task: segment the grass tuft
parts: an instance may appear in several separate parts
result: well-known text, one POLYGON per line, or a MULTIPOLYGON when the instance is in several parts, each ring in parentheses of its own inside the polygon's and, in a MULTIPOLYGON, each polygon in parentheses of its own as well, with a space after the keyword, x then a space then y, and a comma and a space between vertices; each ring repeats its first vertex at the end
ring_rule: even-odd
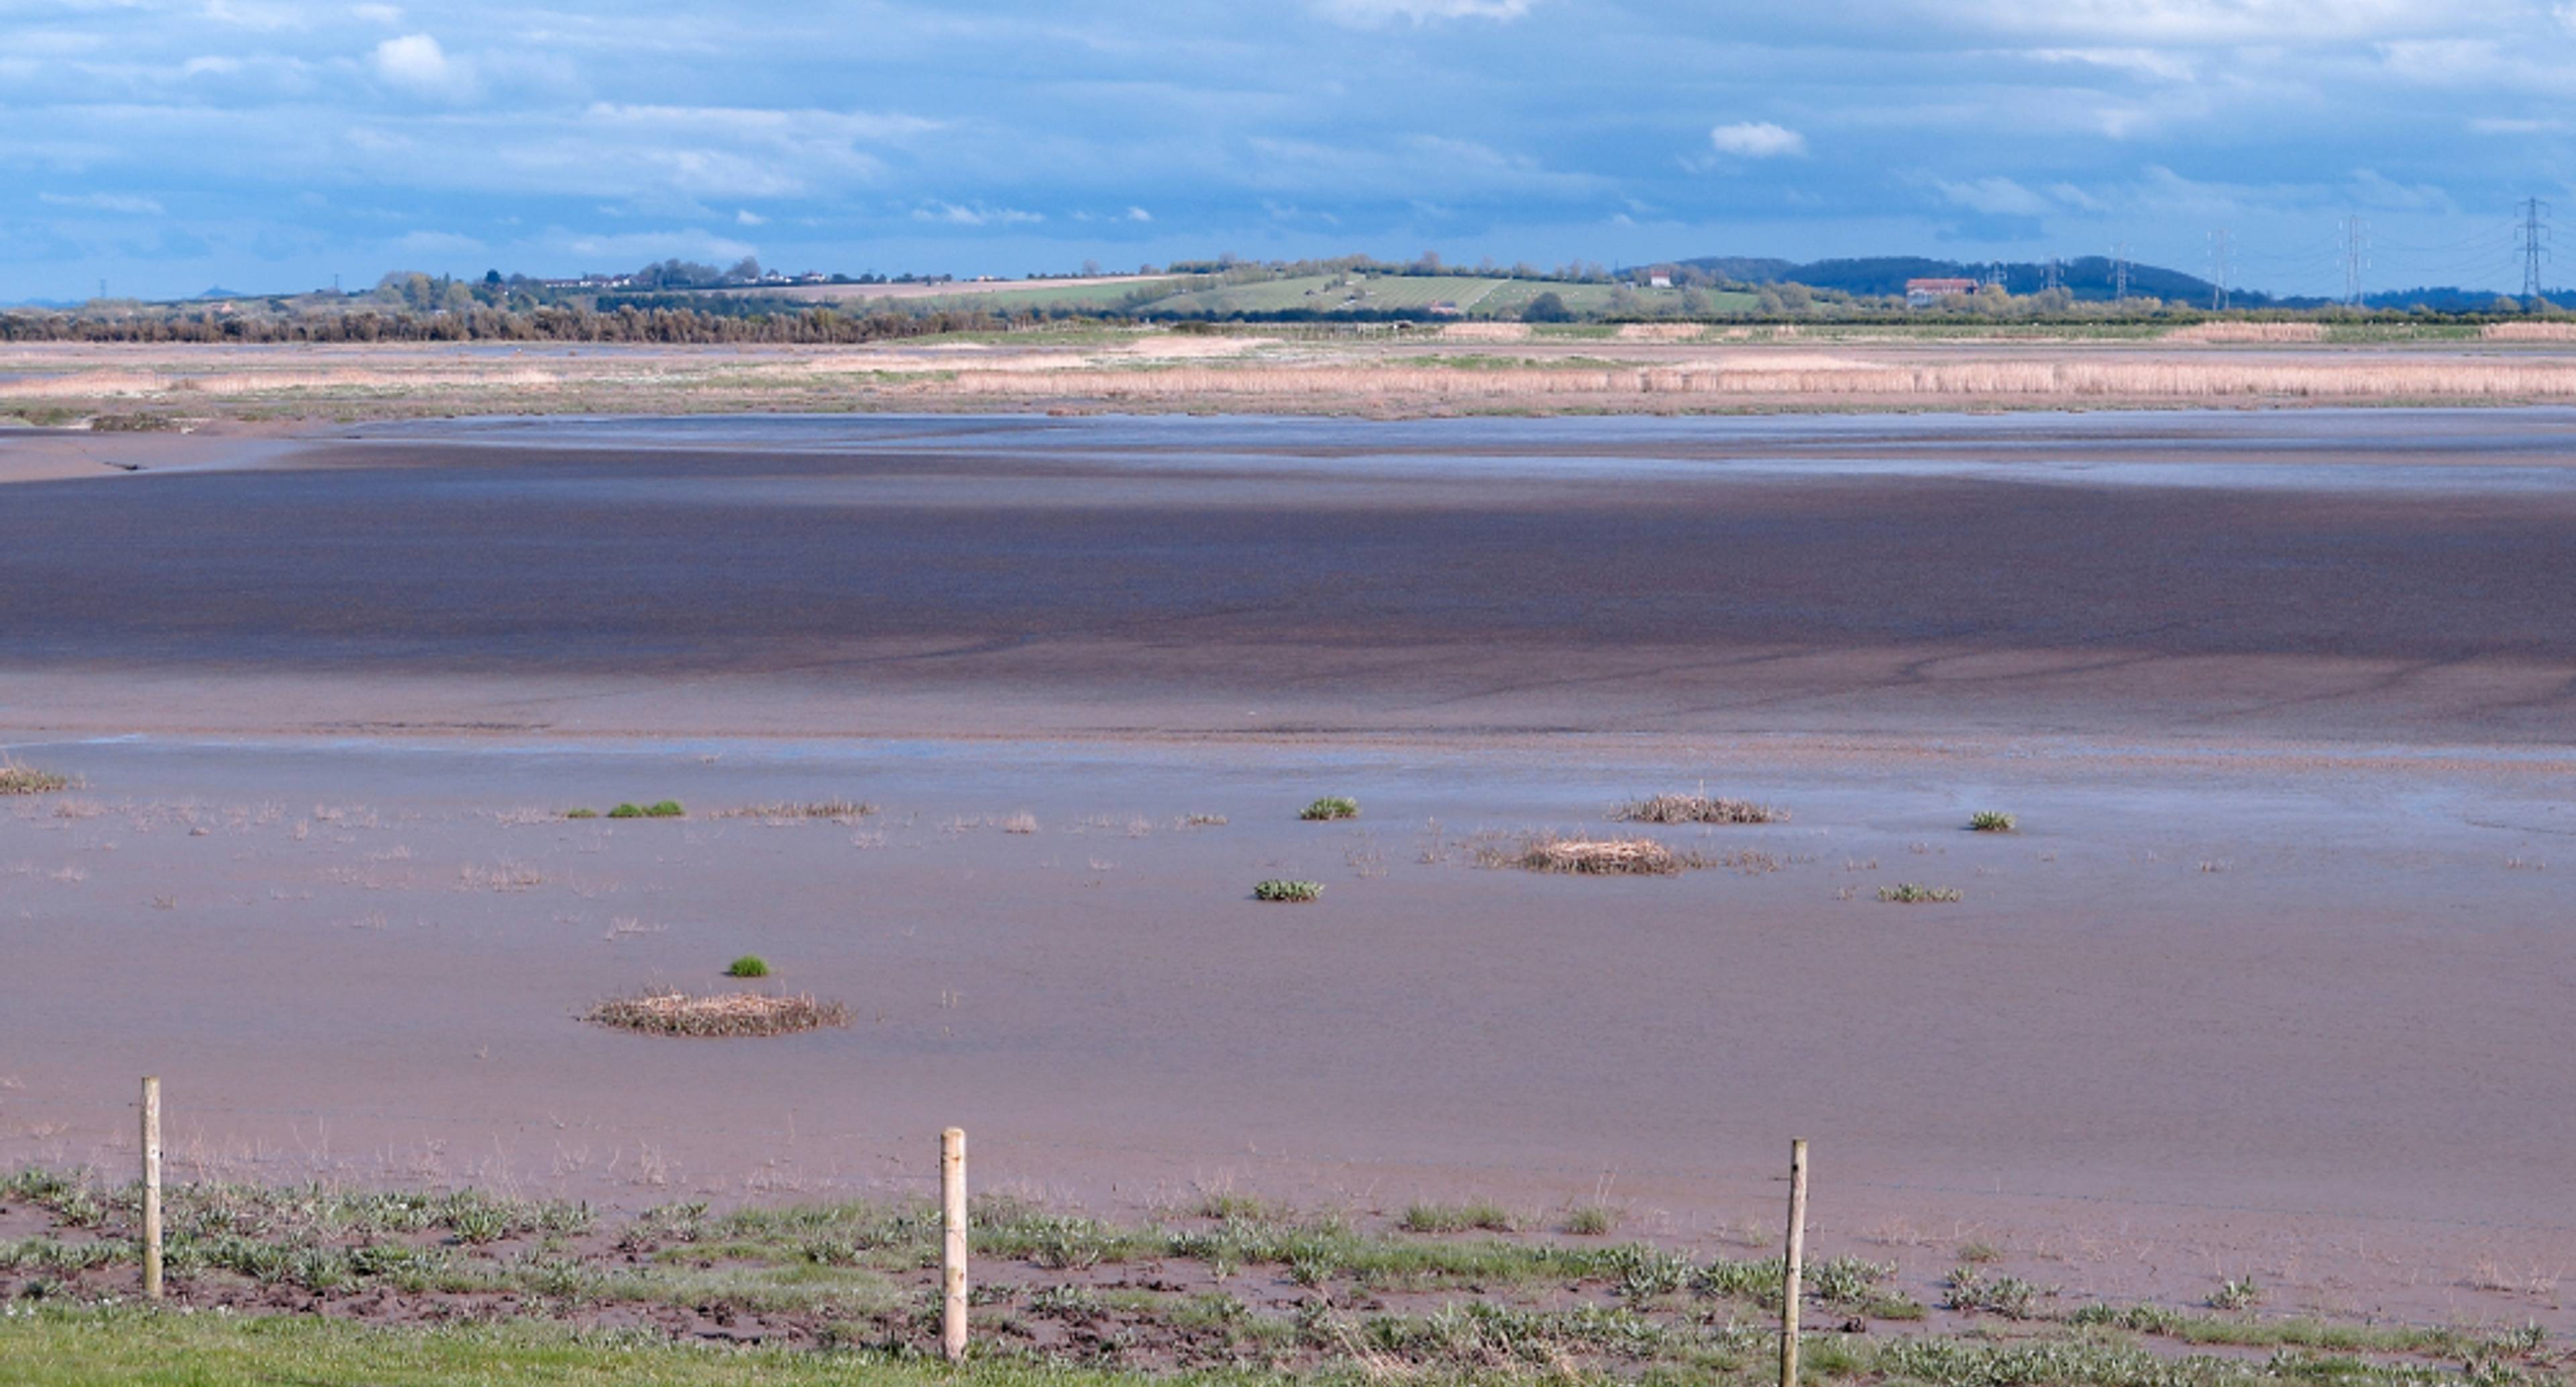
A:
POLYGON ((73 788, 77 783, 73 778, 63 774, 27 766, 5 757, 0 757, 0 795, 28 795, 54 792, 73 788))
POLYGON ((1482 1201, 1462 1204, 1415 1203, 1407 1207, 1398 1225, 1408 1232, 1441 1234, 1473 1231, 1512 1232, 1519 1226, 1512 1214, 1498 1205, 1482 1201))
POLYGON ((1360 806, 1355 799, 1344 796, 1329 796, 1316 799, 1301 811, 1300 818, 1304 821, 1330 821, 1357 818, 1360 813, 1360 806))
POLYGON ((746 954, 732 961, 725 970, 727 976, 746 979, 767 977, 772 970, 763 958, 755 954, 746 954))
POLYGON ((1584 839, 1550 834, 1528 840, 1516 848, 1492 850, 1479 854, 1487 866, 1509 866, 1537 872, 1586 875, 1673 875, 1687 864, 1669 848, 1653 839, 1584 839))
POLYGON ((1568 1211, 1562 1225, 1562 1231, 1568 1235, 1594 1237, 1605 1236, 1614 1231, 1622 1217, 1622 1211, 1605 1205, 1589 1204, 1574 1207, 1568 1211))
POLYGON ((716 818, 753 818, 771 821, 810 819, 849 821, 879 813, 876 805, 835 797, 816 801, 762 803, 718 811, 716 818))
POLYGON ((1964 891, 1958 888, 1938 888, 1909 883, 1891 887, 1881 887, 1878 892, 1878 899, 1883 902, 1908 904, 1931 903, 1957 903, 1964 900, 1964 891))
POLYGON ((2224 1311, 2240 1311, 2252 1308, 2263 1299, 2263 1290, 2251 1274, 2227 1280, 2207 1298, 2211 1308, 2224 1311))
POLYGON ((1314 901, 1320 897, 1324 889, 1323 884, 1307 881, 1272 879, 1257 883, 1253 890, 1254 899, 1262 901, 1300 903, 1314 901))
POLYGON ((2008 833, 2015 830, 2017 822, 2016 815, 2006 812, 1988 810, 1975 812, 1971 817, 1969 826, 1973 832, 2008 833))
POLYGON ((566 811, 563 817, 569 820, 579 820, 596 819, 600 817, 599 811, 585 807, 579 807, 566 811))
POLYGON ((1613 809, 1610 817, 1615 821, 1666 824, 1761 824, 1786 821, 1791 815, 1784 809, 1745 801, 1710 797, 1703 794, 1663 794, 1627 802, 1613 809))
POLYGON ((778 1035, 849 1025, 847 1008, 836 1002, 817 1002, 812 996, 770 997, 744 993, 692 997, 674 990, 613 999, 600 1004, 583 1018, 594 1023, 648 1034, 711 1038, 778 1035))

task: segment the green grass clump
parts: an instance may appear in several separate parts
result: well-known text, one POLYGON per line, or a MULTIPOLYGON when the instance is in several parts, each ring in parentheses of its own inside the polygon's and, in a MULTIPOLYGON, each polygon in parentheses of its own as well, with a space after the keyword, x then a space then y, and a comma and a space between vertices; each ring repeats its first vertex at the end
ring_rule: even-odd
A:
POLYGON ((1257 883, 1253 890, 1254 899, 1261 901, 1299 903, 1314 901, 1319 898, 1325 887, 1317 882, 1273 879, 1257 883))
POLYGON ((2031 1318, 2033 1311, 2032 1303, 2042 1292, 2031 1283, 2016 1277, 1989 1274, 1974 1267, 1962 1266, 1953 1270, 1944 1281, 1944 1307, 1964 1313, 1989 1313, 2016 1320, 2031 1318))
POLYGON ((1937 888, 1910 883, 1878 889, 1878 899, 1883 902, 1912 904, 1923 903, 1956 903, 1965 899, 1963 890, 1956 888, 1937 888))
POLYGON ((598 811, 585 807, 580 807, 566 811, 564 817, 568 820, 576 820, 595 819, 601 817, 598 811))
POLYGON ((1973 831, 2002 833, 2015 831, 2017 822, 2016 816, 2008 812, 1992 811, 1978 811, 1971 816, 1970 827, 1973 831))
POLYGON ((53 792, 72 788, 75 782, 67 775, 27 766, 0 756, 0 795, 28 795, 53 792))
POLYGON ((1518 1223, 1510 1212, 1488 1201, 1463 1204, 1416 1203, 1408 1206, 1399 1223, 1405 1231, 1419 1233, 1453 1233, 1477 1230, 1508 1233, 1516 1229, 1518 1223))
POLYGON ((678 801, 666 799, 647 806, 640 806, 631 802, 621 802, 609 811, 606 817, 613 819, 659 818, 672 818, 685 817, 686 811, 678 801))
POLYGON ((645 812, 643 808, 630 802, 621 802, 608 811, 607 817, 611 819, 633 819, 645 817, 645 812))
POLYGON ((2263 1299, 2263 1291, 2253 1276, 2228 1279, 2208 1298, 2211 1308, 2226 1311, 2239 1311, 2249 1309, 2263 1299))
POLYGON ((1789 819, 1787 810, 1746 801, 1710 797, 1704 794, 1661 794, 1615 806, 1610 817, 1615 821, 1669 824, 1765 824, 1789 819))
POLYGON ((763 958, 755 954, 746 954, 732 961, 725 970, 725 975, 736 978, 760 978, 768 976, 771 969, 763 958))
POLYGON ((1562 1231, 1573 1236, 1605 1236, 1614 1231, 1623 1216, 1620 1210, 1601 1204, 1575 1206, 1569 1210, 1562 1225, 1562 1231))
POLYGON ((1330 821, 1357 818, 1361 809, 1355 799, 1343 796, 1327 796, 1315 800, 1301 812, 1300 819, 1306 821, 1330 821))

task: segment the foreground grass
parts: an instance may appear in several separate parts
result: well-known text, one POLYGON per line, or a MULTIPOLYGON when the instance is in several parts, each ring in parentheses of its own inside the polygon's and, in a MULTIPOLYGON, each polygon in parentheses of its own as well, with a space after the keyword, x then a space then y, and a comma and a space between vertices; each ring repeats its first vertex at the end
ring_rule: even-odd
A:
MULTIPOLYGON (((1762 1382, 1773 1366, 1750 1340, 1636 1378, 1513 1354, 1509 1322, 1461 1315, 1419 1332, 1464 1341, 1463 1361, 1427 1369, 1394 1370, 1372 1355, 1306 1373, 1246 1365, 1152 1373, 1096 1368, 1014 1354, 980 1357, 956 1368, 908 1352, 723 1348, 670 1343, 631 1333, 578 1332, 528 1321, 430 1329, 381 1329, 316 1318, 184 1314, 119 1308, 17 1311, 0 1316, 0 1366, 22 1387, 263 1387, 273 1384, 366 1384, 370 1387, 495 1387, 499 1384, 563 1384, 567 1387, 792 1387, 859 1382, 878 1387, 955 1383, 986 1387, 1139 1387, 1143 1384, 1213 1385, 1530 1382, 1762 1382)), ((1878 1341, 1820 1338, 1813 1343, 1805 1380, 1820 1383, 1901 1383, 1940 1387, 2251 1387, 2255 1384, 2348 1384, 2352 1387, 2430 1387, 2442 1383, 2539 1383, 2556 1381, 2499 1364, 2471 1364, 2466 1372, 2366 1364, 2350 1358, 2282 1353, 2267 1359, 2165 1358, 2117 1338, 2065 1337, 2041 1341, 1994 1342, 1951 1338, 1878 1341)), ((1602 1319, 1601 1333, 1618 1334, 1616 1316, 1602 1319)))

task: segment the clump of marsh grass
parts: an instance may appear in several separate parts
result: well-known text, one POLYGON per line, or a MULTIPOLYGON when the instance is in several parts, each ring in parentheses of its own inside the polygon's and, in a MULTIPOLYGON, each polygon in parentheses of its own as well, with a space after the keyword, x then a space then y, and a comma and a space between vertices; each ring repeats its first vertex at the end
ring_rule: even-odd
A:
POLYGON ((767 977, 771 970, 765 959, 755 954, 745 954, 732 961, 725 970, 727 976, 744 979, 767 977))
POLYGON ((577 807, 565 812, 563 817, 568 820, 583 820, 596 819, 600 817, 599 811, 585 807, 577 807))
POLYGON ((1508 1210, 1490 1202, 1479 1201, 1461 1204, 1415 1203, 1407 1207, 1398 1224, 1404 1231, 1416 1233, 1455 1233, 1480 1230, 1507 1233, 1516 1231, 1519 1223, 1508 1210))
POLYGON ((686 811, 678 801, 666 799, 646 806, 639 806, 630 802, 623 802, 610 809, 606 817, 613 819, 659 818, 672 818, 685 817, 686 811))
POLYGON ((1760 824, 1786 821, 1790 816, 1788 810, 1747 801, 1711 797, 1704 794, 1662 794, 1630 801, 1613 808, 1610 817, 1615 821, 1666 824, 1760 824))
POLYGON ((2207 1300, 2211 1308, 2223 1311, 2239 1311, 2249 1309, 2261 1301, 2265 1293, 2251 1274, 2243 1277, 2227 1279, 2207 1300))
POLYGON ((1909 904, 1932 903, 1957 903, 1964 900, 1964 891, 1958 888, 1938 888, 1909 883, 1891 887, 1883 887, 1878 890, 1878 899, 1883 902, 1909 904))
POLYGON ((1301 811, 1300 818, 1304 821, 1332 821, 1356 818, 1360 813, 1360 806, 1355 799, 1345 796, 1327 796, 1316 799, 1301 811))
POLYGON ((75 787, 78 782, 68 775, 28 766, 6 757, 0 757, 0 795, 29 795, 61 791, 75 787))
POLYGON ((2016 1277, 1989 1274, 1973 1267, 1962 1266, 1953 1270, 1944 1281, 1943 1307, 1963 1313, 1992 1313, 2008 1319, 2025 1319, 2031 1316, 2033 1300, 2042 1293, 2031 1283, 2016 1277))
POLYGON ((715 1038, 779 1035, 849 1025, 847 1009, 838 1002, 819 1002, 808 994, 782 997, 740 993, 693 997, 674 990, 649 992, 602 1002, 583 1017, 593 1023, 647 1034, 715 1038))
POLYGON ((771 822, 817 819, 848 822, 878 813, 877 805, 831 796, 818 801, 761 803, 717 811, 716 818, 753 818, 771 822))
POLYGON ((1322 884, 1310 881, 1271 879, 1257 883, 1253 890, 1254 898, 1259 901, 1297 903, 1310 902, 1319 898, 1324 889, 1322 884))
POLYGON ((1619 839, 1580 838, 1551 834, 1526 840, 1517 846, 1481 849, 1478 859, 1486 866, 1513 867, 1536 872, 1587 875, 1673 875, 1689 864, 1664 844, 1649 838, 1619 839))
POLYGON ((1994 811, 1976 811, 1970 818, 1969 828, 1975 832, 2007 833, 2015 830, 2017 823, 2016 816, 2008 812, 1994 811))
POLYGON ((1623 1215, 1621 1210, 1602 1204, 1588 1204, 1574 1207, 1568 1211, 1561 1226, 1564 1233, 1575 1236, 1606 1236, 1615 1230, 1623 1215))

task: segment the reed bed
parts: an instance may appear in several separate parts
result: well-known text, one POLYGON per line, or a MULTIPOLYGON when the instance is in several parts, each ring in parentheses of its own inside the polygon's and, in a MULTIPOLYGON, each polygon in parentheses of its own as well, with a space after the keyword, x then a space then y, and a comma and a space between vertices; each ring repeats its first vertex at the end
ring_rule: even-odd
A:
POLYGON ((1530 324, 1513 322, 1472 322, 1446 324, 1441 331, 1445 340, 1487 342, 1525 341, 1534 335, 1530 324))
POLYGON ((2221 344, 2240 343, 2318 343, 2326 339, 2326 325, 2318 322, 2210 322, 2175 329, 2163 335, 2168 342, 2221 344))
POLYGON ((2563 342, 2576 341, 2576 322, 2508 322, 2487 324, 2481 328, 2482 340, 2514 342, 2563 342))
POLYGON ((838 1002, 819 1002, 810 995, 772 996, 745 993, 693 996, 673 990, 650 992, 603 1001, 584 1017, 588 1022, 648 1034, 701 1038, 721 1038, 782 1035, 850 1024, 847 1009, 838 1002))
POLYGON ((1492 850, 1482 855, 1485 865, 1514 867, 1535 872, 1584 875, 1673 875, 1684 869, 1685 861, 1664 844, 1649 838, 1619 839, 1577 838, 1551 834, 1532 838, 1512 848, 1492 850))
POLYGON ((1760 824, 1785 821, 1791 816, 1786 809, 1745 801, 1694 794, 1661 794, 1616 806, 1610 816, 1614 821, 1668 824, 1760 824))
POLYGON ((1146 370, 960 371, 891 384, 891 393, 923 396, 1083 397, 1156 402, 1198 399, 1308 400, 1390 398, 1584 403, 1626 397, 1814 396, 1819 397, 2231 400, 2515 400, 2576 398, 2576 361, 2056 361, 1993 360, 1916 364, 1854 360, 1769 362, 1750 358, 1642 368, 1331 366, 1178 367, 1146 370))
POLYGON ((1684 323, 1633 323, 1620 325, 1616 331, 1616 338, 1625 341, 1669 342, 1696 340, 1706 331, 1704 325, 1694 322, 1684 323))

